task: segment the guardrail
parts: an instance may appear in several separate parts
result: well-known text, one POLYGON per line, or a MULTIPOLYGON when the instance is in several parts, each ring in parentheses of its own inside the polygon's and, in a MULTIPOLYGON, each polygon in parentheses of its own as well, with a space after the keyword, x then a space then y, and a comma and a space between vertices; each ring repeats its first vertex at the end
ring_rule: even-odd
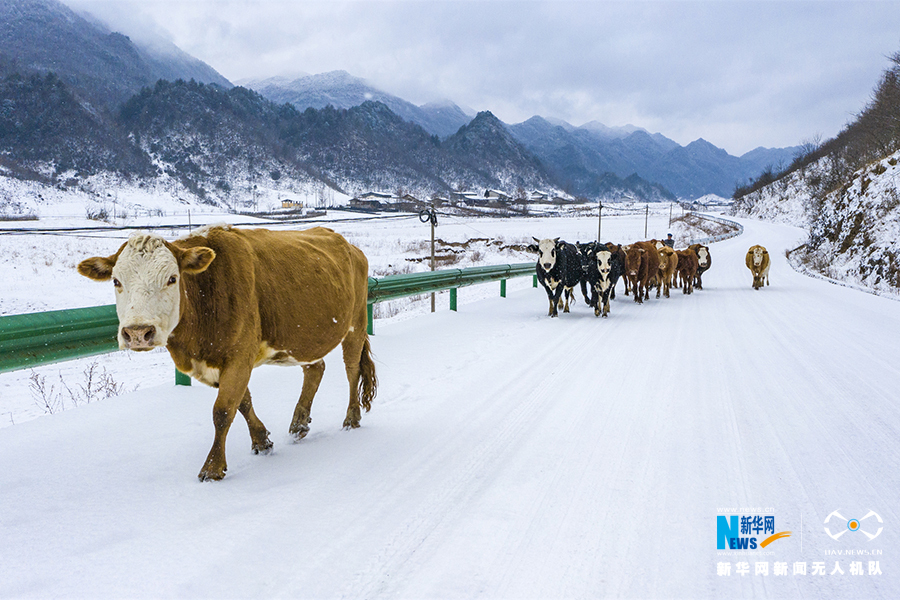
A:
MULTIPOLYGON (((73 309, 0 317, 0 373, 30 367, 111 352, 118 349, 117 335, 118 323, 115 304, 95 307, 73 309)), ((511 264, 388 276, 381 278, 369 278, 368 307, 368 331, 373 334, 373 305, 378 302, 419 294, 450 289, 450 310, 457 310, 457 288, 492 281, 500 281, 500 295, 505 297, 506 279, 534 274, 535 263, 511 264)), ((176 374, 176 383, 189 385, 190 379, 182 374, 176 374)))
POLYGON ((714 242, 720 241, 741 235, 744 230, 743 226, 739 223, 726 219, 710 215, 693 213, 696 217, 716 222, 724 225, 736 227, 736 229, 727 233, 716 236, 712 236, 703 238, 690 240, 688 244, 698 244, 705 245, 714 242))
MULTIPOLYGON (((111 352, 118 349, 117 336, 118 321, 114 305, 0 317, 0 373, 50 363, 111 352)), ((507 279, 534 274, 535 262, 522 263, 387 276, 382 278, 369 278, 368 305, 368 332, 374 334, 373 304, 387 300, 450 289, 450 310, 457 311, 457 288, 486 282, 500 281, 500 296, 505 297, 507 279)), ((740 235, 744 228, 735 222, 703 214, 703 218, 738 227, 728 234, 694 240, 690 243, 708 243, 740 235)), ((190 379, 179 373, 176 383, 189 384, 190 379)), ((537 286, 536 275, 532 285, 537 286)))

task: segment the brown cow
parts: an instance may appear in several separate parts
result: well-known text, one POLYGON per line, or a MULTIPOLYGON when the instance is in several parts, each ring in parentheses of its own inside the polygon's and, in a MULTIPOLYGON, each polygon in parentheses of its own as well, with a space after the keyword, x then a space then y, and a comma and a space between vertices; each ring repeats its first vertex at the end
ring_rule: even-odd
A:
MULTIPOLYGON (((664 246, 658 250, 660 263, 659 270, 658 279, 661 283, 660 287, 664 296, 670 298, 670 288, 676 284, 672 281, 676 276, 678 264, 678 257, 675 251, 671 247, 664 246)), ((659 297, 660 290, 658 287, 657 298, 659 297)))
POLYGON ((248 423, 254 453, 267 453, 273 448, 266 428, 254 412, 248 386, 252 369, 263 364, 302 365, 304 374, 302 390, 289 430, 297 441, 309 432, 310 408, 325 369, 323 358, 340 344, 351 393, 344 428, 359 428, 360 404, 368 411, 376 392, 377 382, 367 334, 368 263, 362 252, 333 231, 319 227, 304 231, 239 230, 228 226, 203 228, 190 236, 170 243, 155 235, 135 235, 112 256, 88 258, 78 265, 79 273, 97 281, 112 280, 115 285, 120 347, 139 351, 165 345, 179 370, 219 390, 212 413, 215 430, 213 445, 198 477, 202 480, 222 480, 227 469, 225 449, 226 435, 238 410, 248 423))
POLYGON ((693 290, 693 285, 696 274, 698 263, 697 255, 691 250, 688 249, 676 251, 678 258, 678 270, 682 285, 682 290, 684 294, 692 294, 693 290))
POLYGON ((646 242, 636 242, 630 246, 626 252, 626 263, 625 276, 630 280, 635 302, 642 303, 644 299, 649 299, 649 289, 650 283, 658 271, 659 265, 659 257, 658 252, 653 244, 646 242))
POLYGON ((754 245, 748 251, 745 258, 746 265, 751 271, 753 275, 753 289, 758 290, 764 285, 769 285, 768 275, 770 266, 770 257, 765 247, 758 245, 754 245))
POLYGON ((709 247, 701 244, 691 244, 688 248, 693 251, 694 251, 698 258, 698 268, 695 280, 694 287, 702 290, 702 274, 710 268, 712 263, 709 247))

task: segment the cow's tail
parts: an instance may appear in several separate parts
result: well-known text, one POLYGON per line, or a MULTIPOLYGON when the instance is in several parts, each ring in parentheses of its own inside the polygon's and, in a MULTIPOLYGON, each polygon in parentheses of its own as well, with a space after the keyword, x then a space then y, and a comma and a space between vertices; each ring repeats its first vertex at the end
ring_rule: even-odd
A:
POLYGON ((360 403, 367 413, 370 409, 372 400, 376 397, 378 383, 375 370, 375 365, 372 357, 369 339, 366 335, 360 357, 359 368, 358 395, 360 403))

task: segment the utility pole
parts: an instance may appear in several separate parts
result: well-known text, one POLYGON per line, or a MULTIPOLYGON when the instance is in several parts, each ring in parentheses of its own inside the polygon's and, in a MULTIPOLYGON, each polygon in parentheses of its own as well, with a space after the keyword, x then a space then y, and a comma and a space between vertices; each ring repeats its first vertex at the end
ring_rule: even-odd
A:
MULTIPOLYGON (((431 271, 434 272, 436 267, 435 262, 435 233, 436 217, 434 209, 434 204, 432 201, 430 208, 431 216, 430 220, 431 228, 431 258, 430 263, 431 271)), ((435 312, 435 293, 431 292, 431 313, 435 312)))
POLYGON ((646 240, 648 233, 648 228, 649 208, 649 204, 645 204, 645 230, 644 237, 646 240))
MULTIPOLYGON (((421 222, 430 222, 431 228, 431 258, 430 263, 431 267, 431 271, 435 271, 435 228, 437 224, 436 212, 432 201, 430 207, 419 212, 419 218, 421 222)), ((435 293, 431 292, 431 312, 435 312, 435 293)))
POLYGON ((602 210, 603 208, 602 201, 598 201, 598 234, 597 239, 598 243, 603 243, 601 242, 602 236, 601 238, 602 228, 602 210))

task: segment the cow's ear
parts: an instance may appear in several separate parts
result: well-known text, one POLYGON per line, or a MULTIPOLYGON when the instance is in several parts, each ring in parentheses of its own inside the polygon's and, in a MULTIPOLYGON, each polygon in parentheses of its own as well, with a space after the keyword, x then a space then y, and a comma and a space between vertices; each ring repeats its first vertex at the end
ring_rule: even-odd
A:
POLYGON ((80 274, 91 279, 98 281, 108 281, 112 276, 112 270, 115 265, 118 254, 108 257, 94 257, 83 260, 78 264, 77 269, 80 274))
POLYGON ((179 268, 183 273, 192 274, 199 274, 206 270, 216 256, 215 252, 211 249, 206 247, 196 247, 185 250, 182 254, 179 260, 179 268))
POLYGON ((554 239, 554 243, 559 243, 560 237, 558 237, 554 239))

